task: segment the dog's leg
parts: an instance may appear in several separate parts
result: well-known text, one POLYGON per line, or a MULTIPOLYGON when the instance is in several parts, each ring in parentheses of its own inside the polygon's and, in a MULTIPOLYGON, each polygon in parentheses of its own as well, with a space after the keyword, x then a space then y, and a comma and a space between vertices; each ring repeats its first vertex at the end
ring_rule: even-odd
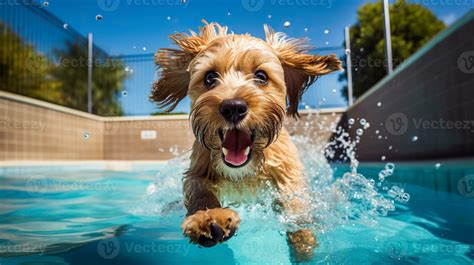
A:
MULTIPOLYGON (((282 129, 279 139, 269 147, 265 154, 268 164, 273 166, 267 168, 267 170, 273 177, 279 191, 280 195, 276 203, 280 206, 278 211, 290 218, 289 221, 298 227, 308 227, 312 222, 312 218, 310 200, 310 196, 306 190, 307 184, 301 173, 303 167, 298 156, 297 149, 291 141, 288 132, 284 129, 282 129)), ((310 228, 303 228, 296 231, 287 232, 287 238, 292 254, 297 260, 302 261, 311 259, 314 250, 317 246, 316 238, 310 228)))
POLYGON ((190 238, 191 242, 199 244, 206 247, 211 247, 232 237, 237 229, 240 221, 238 214, 233 210, 226 208, 221 208, 221 205, 213 190, 210 182, 204 179, 195 180, 191 177, 186 179, 184 183, 185 203, 188 212, 186 217, 182 224, 183 233, 190 238))
MULTIPOLYGON (((312 224, 310 206, 308 203, 309 199, 307 194, 302 189, 295 193, 293 192, 289 193, 282 191, 282 198, 279 203, 283 206, 283 214, 291 218, 290 222, 293 222, 297 226, 303 226, 312 224)), ((316 248, 318 244, 315 236, 312 230, 308 228, 303 228, 296 231, 287 232, 287 240, 290 246, 290 250, 293 257, 295 257, 297 261, 306 261, 312 259, 314 248, 316 248)))

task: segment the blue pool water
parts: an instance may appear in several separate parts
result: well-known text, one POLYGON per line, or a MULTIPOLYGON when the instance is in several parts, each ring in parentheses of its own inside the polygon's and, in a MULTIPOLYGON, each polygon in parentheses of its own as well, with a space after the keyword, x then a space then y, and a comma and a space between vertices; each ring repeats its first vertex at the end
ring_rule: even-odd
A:
MULTIPOLYGON (((284 234, 280 229, 278 216, 265 207, 236 206, 242 220, 242 225, 237 235, 226 243, 212 248, 201 248, 191 244, 181 235, 180 224, 185 212, 181 202, 181 183, 180 174, 188 161, 176 160, 169 164, 145 169, 138 167, 125 171, 111 171, 92 167, 6 168, 0 169, 0 264, 196 264, 292 264, 284 234)), ((386 178, 384 185, 390 187, 397 186, 411 196, 406 204, 394 199, 395 209, 373 219, 369 207, 344 221, 340 221, 340 206, 354 207, 364 202, 360 198, 351 204, 344 204, 327 209, 318 234, 319 245, 311 264, 474 264, 474 167, 472 161, 454 161, 440 163, 436 161, 421 163, 397 163, 394 174, 386 178)), ((370 179, 377 180, 377 174, 385 168, 385 163, 359 165, 358 172, 370 179)), ((332 183, 349 171, 346 165, 331 165, 332 183)), ((397 196, 390 196, 379 184, 379 193, 390 200, 397 196)), ((320 200, 334 190, 326 189, 320 200)), ((361 192, 362 197, 369 195, 361 192)))

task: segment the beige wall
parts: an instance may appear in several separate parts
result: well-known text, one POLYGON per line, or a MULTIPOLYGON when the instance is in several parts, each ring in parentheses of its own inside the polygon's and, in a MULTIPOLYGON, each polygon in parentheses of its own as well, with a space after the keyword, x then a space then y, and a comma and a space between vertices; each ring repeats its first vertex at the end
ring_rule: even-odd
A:
POLYGON ((177 117, 173 116, 138 118, 112 118, 104 122, 105 159, 110 160, 145 160, 168 159, 173 157, 173 153, 181 153, 190 149, 194 139, 192 132, 190 129, 187 115, 177 115, 177 117), (141 139, 141 131, 151 131, 156 131, 156 139, 141 139))
MULTIPOLYGON (((187 115, 136 117, 125 117, 105 118, 52 104, 0 91, 0 160, 147 160, 160 160, 172 158, 174 154, 189 150, 195 138, 190 129, 187 115), (156 139, 142 139, 141 131, 156 131, 156 139)), ((324 110, 319 114, 313 114, 303 113, 298 122, 288 118, 286 124, 291 134, 301 134, 306 127, 315 128, 311 132, 313 141, 326 141, 330 134, 328 129, 330 122, 339 119, 342 109, 324 110), (324 129, 319 129, 319 125, 323 125, 324 129)))
POLYGON ((0 160, 77 160, 88 159, 95 160, 104 158, 103 126, 102 122, 91 115, 69 110, 59 107, 54 110, 47 107, 52 104, 41 105, 34 101, 29 100, 25 101, 23 97, 6 97, 2 91, 0 97, 0 160), (87 139, 83 138, 86 132, 91 136, 87 139))

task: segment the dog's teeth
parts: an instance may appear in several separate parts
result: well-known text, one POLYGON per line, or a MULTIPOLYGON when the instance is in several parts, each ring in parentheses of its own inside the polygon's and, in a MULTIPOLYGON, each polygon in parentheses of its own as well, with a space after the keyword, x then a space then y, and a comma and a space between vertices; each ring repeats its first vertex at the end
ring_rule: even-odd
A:
POLYGON ((250 147, 248 146, 245 150, 245 155, 248 155, 250 151, 250 147))
POLYGON ((227 149, 223 147, 222 150, 222 151, 225 157, 226 155, 227 157, 228 151, 229 153, 228 149, 227 149))

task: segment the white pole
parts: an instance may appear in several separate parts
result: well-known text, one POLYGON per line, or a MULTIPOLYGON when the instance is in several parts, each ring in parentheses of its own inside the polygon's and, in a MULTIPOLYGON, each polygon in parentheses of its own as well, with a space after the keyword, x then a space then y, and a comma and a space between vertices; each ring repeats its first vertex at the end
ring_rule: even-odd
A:
POLYGON ((385 31, 384 29, 385 43, 385 51, 387 63, 387 71, 389 75, 392 74, 393 70, 392 48, 391 37, 391 33, 389 8, 389 4, 388 0, 383 0, 384 21, 384 25, 385 31))
POLYGON ((353 94, 352 73, 351 57, 350 40, 350 29, 349 27, 345 27, 345 31, 346 55, 346 67, 347 75, 348 95, 348 100, 349 106, 353 106, 353 94))
POLYGON ((92 33, 88 33, 88 66, 88 107, 88 112, 91 113, 92 113, 92 77, 93 57, 93 38, 92 33))

